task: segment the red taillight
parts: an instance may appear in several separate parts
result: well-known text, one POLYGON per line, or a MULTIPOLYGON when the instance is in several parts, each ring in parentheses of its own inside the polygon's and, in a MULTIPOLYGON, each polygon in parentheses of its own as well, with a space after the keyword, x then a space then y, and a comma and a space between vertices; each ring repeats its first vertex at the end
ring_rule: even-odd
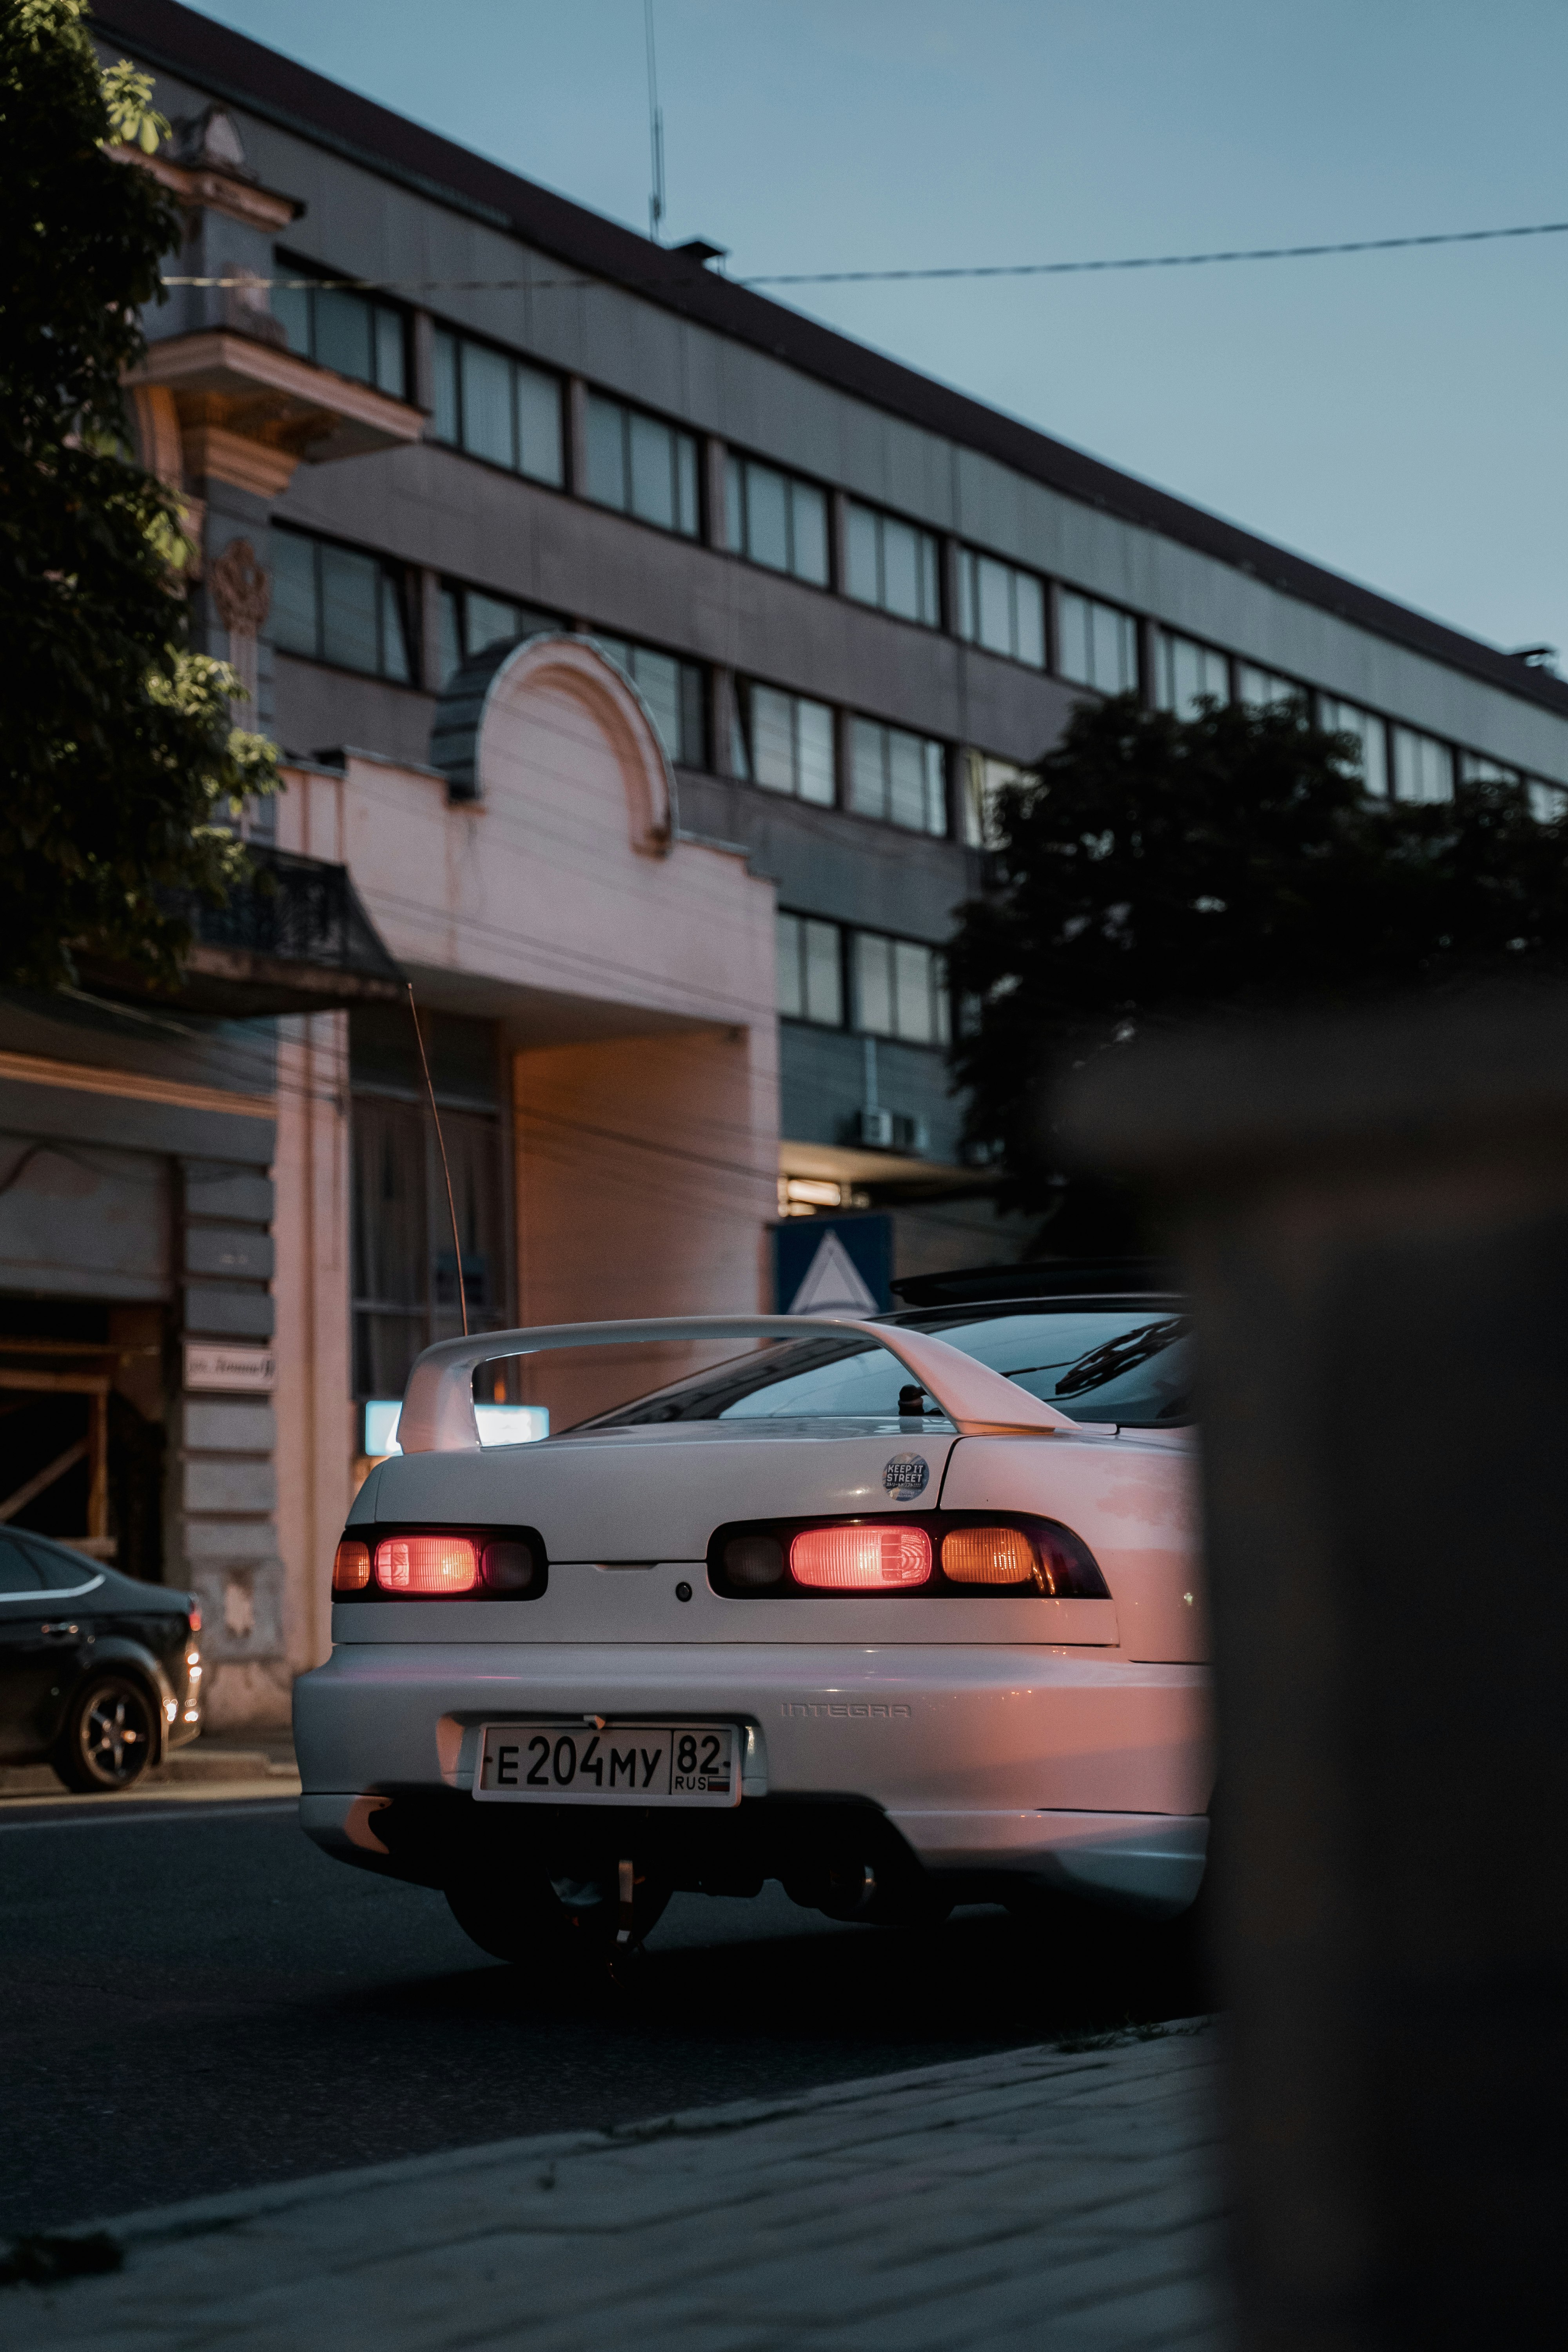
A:
POLYGON ((344 1538, 338 1545, 334 1559, 331 1582, 334 1591, 353 1591, 363 1589, 370 1580, 371 1567, 369 1548, 365 1542, 344 1538))
POLYGON ((376 1544, 374 1563, 376 1585, 390 1591, 416 1593, 456 1593, 472 1590, 479 1582, 479 1554, 475 1543, 466 1536, 431 1535, 384 1538, 376 1544))
POLYGON ((931 1544, 926 1529, 909 1521, 822 1528, 797 1532, 789 1545, 790 1575, 798 1585, 819 1590, 882 1590, 915 1587, 928 1582, 931 1573, 931 1544))
POLYGON ((199 1605, 193 1601, 188 1610, 187 1614, 188 1632, 193 1636, 200 1632, 202 1625, 202 1612, 199 1605))

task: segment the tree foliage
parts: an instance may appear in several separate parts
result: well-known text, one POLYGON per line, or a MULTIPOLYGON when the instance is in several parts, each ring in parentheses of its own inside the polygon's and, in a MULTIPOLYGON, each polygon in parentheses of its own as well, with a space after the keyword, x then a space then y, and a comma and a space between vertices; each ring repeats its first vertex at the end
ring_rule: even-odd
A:
POLYGON ((273 788, 276 754, 261 737, 231 728, 228 703, 239 684, 226 667, 188 650, 181 565, 187 554, 175 502, 129 455, 121 378, 143 352, 139 307, 160 298, 160 257, 180 240, 178 212, 152 175, 108 152, 121 142, 153 153, 169 127, 151 111, 149 81, 126 63, 101 70, 86 29, 83 0, 0 0, 0 634, 6 670, 0 822, 0 978, 47 986, 69 982, 86 948, 170 978, 188 937, 171 894, 196 891, 218 901, 244 868, 243 851, 218 820, 247 795, 273 788))
POLYGON ((1188 721, 1123 698, 1078 708, 1060 744, 997 803, 996 890, 963 908, 949 971, 966 1016, 954 1052, 955 1077, 968 1094, 968 1143, 999 1166, 1001 1204, 1032 1213, 1055 1207, 1061 1190, 1049 1125, 1050 1093, 1062 1073, 1152 1027, 1233 1011, 1354 1003, 1383 992, 1438 984, 1490 971, 1561 971, 1568 964, 1568 822, 1537 823, 1521 783, 1464 784, 1450 803, 1418 804, 1371 799, 1363 788, 1354 739, 1316 730, 1302 703, 1206 708, 1188 721))

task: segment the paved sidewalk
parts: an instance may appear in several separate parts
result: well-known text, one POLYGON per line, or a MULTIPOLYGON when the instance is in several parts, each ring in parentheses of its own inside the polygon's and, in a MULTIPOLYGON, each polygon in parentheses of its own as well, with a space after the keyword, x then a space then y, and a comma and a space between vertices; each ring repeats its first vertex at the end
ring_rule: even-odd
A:
POLYGON ((559 2133, 203 2200, 105 2224, 125 2255, 119 2273, 55 2285, 0 2288, 0 2344, 8 2352, 767 2352, 808 2342, 824 2352, 950 2352, 969 2346, 1060 2352, 1227 2352, 1218 2257, 1217 2033, 1196 2022, 1091 2046, 1034 2049, 603 2132, 559 2133))

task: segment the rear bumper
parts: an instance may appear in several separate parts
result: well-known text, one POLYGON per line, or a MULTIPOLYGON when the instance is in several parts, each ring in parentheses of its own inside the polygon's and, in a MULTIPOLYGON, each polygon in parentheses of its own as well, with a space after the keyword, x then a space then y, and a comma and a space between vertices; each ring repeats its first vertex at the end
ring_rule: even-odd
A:
MULTIPOLYGON (((1028 1881, 1156 1912, 1182 1909, 1201 1880, 1211 1779, 1206 1677, 1199 1666, 1136 1664, 1108 1650, 956 1647, 839 1648, 764 1644, 640 1645, 412 1643, 348 1643, 295 1685, 296 1741, 304 1789, 301 1824, 327 1851, 374 1868, 429 1879, 433 1829, 400 1852, 390 1822, 441 1818, 463 1844, 476 1813, 492 1817, 483 1836, 523 1840, 537 1832, 542 1808, 468 1802, 481 1725, 488 1721, 720 1718, 744 1726, 746 1755, 739 1814, 710 1813, 681 1832, 688 1848, 766 1853, 774 1822, 829 1820, 830 1808, 871 1808, 928 1873, 1005 1890, 1028 1881), (390 1799, 384 1840, 374 1825, 390 1799)), ((576 1835, 609 1823, 596 1807, 574 1814, 576 1835)))

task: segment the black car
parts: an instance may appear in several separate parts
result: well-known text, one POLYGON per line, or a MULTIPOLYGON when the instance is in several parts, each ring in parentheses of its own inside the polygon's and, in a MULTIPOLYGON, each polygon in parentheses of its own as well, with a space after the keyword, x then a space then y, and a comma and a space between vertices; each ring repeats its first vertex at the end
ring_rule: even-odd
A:
POLYGON ((200 1610, 191 1594, 131 1579, 64 1545, 31 1533, 0 1527, 0 1764, 50 1762, 69 1788, 86 1792, 126 1790, 170 1749, 196 1738, 202 1727, 200 1610))

